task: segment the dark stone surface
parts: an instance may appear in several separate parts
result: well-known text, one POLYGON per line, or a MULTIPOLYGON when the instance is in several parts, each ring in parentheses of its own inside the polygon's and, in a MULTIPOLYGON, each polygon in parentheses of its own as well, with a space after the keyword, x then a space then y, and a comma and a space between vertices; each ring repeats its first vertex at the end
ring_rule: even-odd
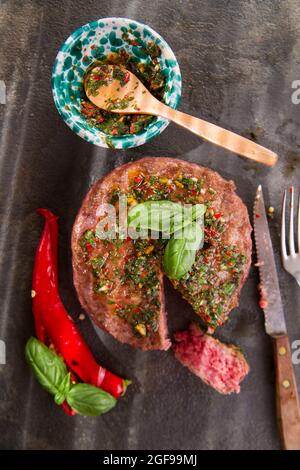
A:
MULTIPOLYGON (((279 207, 283 189, 291 183, 298 184, 300 175, 300 107, 291 103, 292 81, 300 78, 300 5, 298 0, 261 0, 127 1, 32 1, 3 0, 1 4, 0 55, 0 78, 7 84, 7 105, 0 105, 1 127, 1 209, 0 216, 1 270, 0 293, 1 298, 0 337, 7 345, 7 364, 0 366, 0 429, 2 449, 275 449, 279 446, 274 407, 273 357, 270 341, 264 332, 262 314, 257 305, 257 274, 254 268, 243 290, 240 307, 233 312, 229 323, 217 332, 218 337, 239 344, 246 353, 252 369, 238 396, 223 397, 207 387, 174 360, 172 353, 143 353, 119 344, 103 333, 100 341, 88 319, 80 325, 96 356, 104 365, 135 382, 113 412, 100 418, 67 417, 38 386, 26 366, 23 353, 25 341, 33 332, 30 294, 33 257, 43 223, 34 212, 38 206, 47 206, 60 216, 59 264, 62 298, 76 319, 81 311, 72 284, 70 249, 70 234, 73 221, 82 199, 92 182, 120 164, 146 156, 174 156, 206 165, 235 180, 238 192, 251 209, 257 183, 263 184, 267 201, 277 209, 271 225, 273 241, 277 257, 284 306, 291 340, 300 338, 300 293, 296 282, 281 269, 279 255, 279 207), (164 36, 174 50, 180 64, 184 82, 181 109, 256 139, 280 154, 280 161, 274 169, 268 169, 230 154, 207 143, 171 124, 160 137, 142 147, 125 151, 114 151, 96 148, 77 137, 61 120, 54 106, 50 84, 51 68, 58 48, 71 31, 89 21, 104 16, 127 16, 147 23, 164 36)), ((167 302, 171 329, 184 326, 192 316, 191 309, 168 287, 167 302)), ((300 378, 300 366, 295 366, 298 382, 300 378)))

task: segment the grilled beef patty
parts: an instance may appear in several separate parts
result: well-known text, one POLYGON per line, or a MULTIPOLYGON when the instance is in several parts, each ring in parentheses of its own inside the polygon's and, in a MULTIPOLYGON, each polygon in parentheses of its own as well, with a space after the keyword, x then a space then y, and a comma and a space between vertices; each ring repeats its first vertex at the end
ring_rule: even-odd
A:
POLYGON ((223 179, 220 175, 209 169, 177 159, 156 157, 143 159, 117 168, 92 186, 86 197, 78 214, 73 228, 72 241, 74 282, 82 306, 90 313, 96 324, 111 334, 120 341, 142 349, 168 349, 171 343, 168 339, 163 289, 162 254, 162 243, 158 240, 99 240, 96 234, 96 226, 103 216, 99 208, 106 203, 113 203, 118 210, 119 195, 127 195, 129 206, 148 200, 166 200, 191 204, 204 203, 207 208, 205 215, 205 244, 197 253, 196 260, 190 272, 178 281, 172 280, 173 285, 192 306, 196 312, 212 331, 226 320, 231 309, 237 305, 241 288, 248 274, 251 258, 251 228, 246 207, 236 194, 234 183, 223 179))

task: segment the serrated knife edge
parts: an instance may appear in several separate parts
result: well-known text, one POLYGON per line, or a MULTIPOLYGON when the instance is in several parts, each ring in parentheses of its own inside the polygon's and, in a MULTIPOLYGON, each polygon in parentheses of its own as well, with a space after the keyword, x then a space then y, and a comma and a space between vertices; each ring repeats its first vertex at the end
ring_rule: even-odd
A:
POLYGON ((286 326, 284 316, 278 279, 276 266, 266 213, 262 189, 260 184, 257 189, 254 205, 253 219, 254 231, 254 235, 260 279, 260 289, 264 294, 267 301, 267 305, 263 309, 265 316, 265 324, 266 332, 273 337, 277 337, 286 334, 286 326))

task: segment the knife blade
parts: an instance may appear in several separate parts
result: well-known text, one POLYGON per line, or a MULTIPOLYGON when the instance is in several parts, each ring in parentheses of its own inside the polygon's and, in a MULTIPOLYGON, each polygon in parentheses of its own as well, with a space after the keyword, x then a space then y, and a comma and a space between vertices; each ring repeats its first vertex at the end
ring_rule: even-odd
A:
POLYGON ((279 337, 287 333, 279 285, 274 255, 267 219, 263 195, 262 186, 258 185, 254 206, 254 234, 257 256, 260 280, 260 290, 263 297, 267 301, 260 306, 263 308, 265 319, 265 327, 267 334, 273 337, 279 337))

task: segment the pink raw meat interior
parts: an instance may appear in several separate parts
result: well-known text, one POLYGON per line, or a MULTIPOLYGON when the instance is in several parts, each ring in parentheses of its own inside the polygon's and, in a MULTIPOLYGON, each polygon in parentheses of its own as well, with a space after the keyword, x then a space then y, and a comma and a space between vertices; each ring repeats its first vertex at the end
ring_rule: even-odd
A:
POLYGON ((177 359, 199 377, 222 394, 239 393, 240 389, 240 383, 249 372, 249 366, 242 353, 239 349, 233 346, 223 344, 213 337, 206 334, 195 324, 191 324, 188 330, 181 332, 175 333, 175 343, 174 348, 177 359))

